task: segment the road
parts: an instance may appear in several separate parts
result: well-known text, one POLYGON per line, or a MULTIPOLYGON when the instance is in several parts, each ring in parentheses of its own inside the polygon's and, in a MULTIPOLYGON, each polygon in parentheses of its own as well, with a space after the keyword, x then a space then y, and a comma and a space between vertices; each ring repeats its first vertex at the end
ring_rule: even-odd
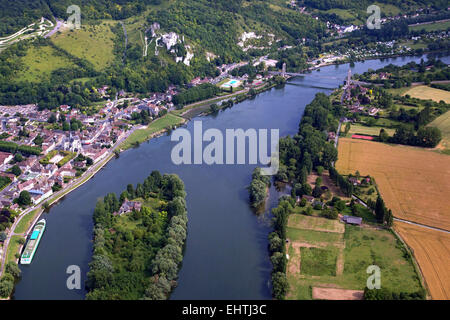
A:
MULTIPOLYGON (((408 220, 403 219, 394 217, 393 220, 401 222, 406 223, 420 227, 430 229, 436 231, 447 233, 450 233, 450 231, 436 227, 434 227, 422 224, 408 220)), ((352 198, 356 200, 362 205, 367 208, 370 209, 366 203, 362 200, 354 195, 352 195, 352 198)))
POLYGON ((125 40, 124 38, 125 44, 124 51, 122 60, 123 64, 125 62, 127 46, 128 44, 128 40, 127 33, 125 25, 121 20, 120 22, 121 24, 123 29, 125 40))
POLYGON ((411 221, 398 218, 395 218, 394 216, 393 220, 396 221, 407 223, 413 225, 420 227, 421 227, 437 231, 442 232, 449 234, 450 232, 450 231, 443 229, 426 225, 414 222, 411 221))
MULTIPOLYGON (((100 160, 99 162, 93 165, 81 176, 77 179, 71 182, 63 189, 55 193, 44 201, 37 205, 27 209, 23 212, 15 220, 4 242, 3 247, 2 260, 1 258, 0 278, 3 274, 9 245, 12 236, 16 235, 20 235, 26 237, 29 230, 24 234, 16 234, 14 231, 15 229, 22 219, 24 217, 36 209, 41 210, 44 203, 50 203, 58 201, 61 198, 86 182, 91 178, 111 159, 114 152, 120 145, 123 141, 129 137, 135 130, 140 129, 137 127, 133 127, 125 136, 120 139, 112 146, 105 159, 100 160)), ((41 212, 36 216, 36 220, 40 216, 41 212)), ((30 228, 33 226, 35 221, 30 224, 30 228)))

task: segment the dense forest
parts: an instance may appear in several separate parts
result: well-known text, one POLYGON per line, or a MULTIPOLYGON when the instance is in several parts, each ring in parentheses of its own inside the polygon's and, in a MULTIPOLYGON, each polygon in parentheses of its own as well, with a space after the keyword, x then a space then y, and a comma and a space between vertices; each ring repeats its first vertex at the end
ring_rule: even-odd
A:
POLYGON ((90 269, 87 276, 86 286, 88 290, 87 299, 147 299, 158 300, 167 299, 171 291, 175 287, 179 267, 183 257, 183 251, 187 228, 187 218, 184 185, 181 179, 175 175, 162 175, 157 171, 153 171, 142 184, 138 183, 135 189, 131 183, 118 199, 114 193, 109 194, 97 203, 93 216, 94 222, 94 244, 92 260, 89 265, 90 269), (135 208, 127 213, 117 214, 124 202, 133 200, 142 204, 140 210, 135 208))

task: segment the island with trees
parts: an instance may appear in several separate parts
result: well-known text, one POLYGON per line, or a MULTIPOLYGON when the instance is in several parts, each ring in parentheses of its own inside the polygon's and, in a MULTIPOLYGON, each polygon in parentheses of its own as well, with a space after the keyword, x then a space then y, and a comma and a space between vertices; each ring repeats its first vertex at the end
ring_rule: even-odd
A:
POLYGON ((175 286, 179 268, 183 258, 183 252, 187 230, 187 216, 184 185, 183 181, 175 174, 166 174, 162 175, 157 171, 153 171, 142 184, 138 183, 135 188, 130 183, 118 198, 113 192, 107 195, 97 203, 93 216, 94 222, 94 235, 93 255, 89 267, 86 284, 88 291, 85 299, 94 300, 140 299, 159 300, 167 299, 175 286))
MULTIPOLYGON (((280 138, 280 170, 274 177, 275 183, 286 183, 292 186, 291 194, 280 197, 277 208, 272 209, 274 231, 268 235, 268 246, 272 267, 272 294, 275 299, 325 299, 329 289, 323 287, 323 282, 333 283, 333 289, 343 299, 349 296, 367 299, 425 299, 427 294, 420 279, 420 275, 410 251, 393 230, 393 215, 391 210, 387 208, 379 192, 375 179, 370 176, 363 176, 359 173, 344 175, 338 172, 334 166, 338 155, 333 139, 329 139, 329 132, 337 132, 339 119, 345 115, 346 109, 345 105, 332 103, 334 92, 331 97, 319 92, 313 101, 307 105, 296 135, 280 138), (383 265, 383 277, 397 281, 396 285, 387 284, 385 279, 383 291, 365 289, 367 280, 366 269, 370 265, 383 265), (403 277, 398 277, 397 264, 401 264, 403 277)), ((261 199, 264 183, 259 188, 249 187, 250 199, 261 199)), ((254 171, 252 185, 260 185, 258 176, 254 171)))

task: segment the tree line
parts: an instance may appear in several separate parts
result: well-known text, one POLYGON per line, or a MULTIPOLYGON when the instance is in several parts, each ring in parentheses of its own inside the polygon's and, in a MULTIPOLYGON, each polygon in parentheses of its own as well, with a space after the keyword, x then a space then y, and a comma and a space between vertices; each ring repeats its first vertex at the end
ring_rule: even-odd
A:
POLYGON ((42 151, 41 147, 36 147, 24 145, 20 145, 13 142, 7 141, 0 141, 0 151, 7 152, 14 154, 19 151, 21 154, 30 155, 40 155, 42 151))

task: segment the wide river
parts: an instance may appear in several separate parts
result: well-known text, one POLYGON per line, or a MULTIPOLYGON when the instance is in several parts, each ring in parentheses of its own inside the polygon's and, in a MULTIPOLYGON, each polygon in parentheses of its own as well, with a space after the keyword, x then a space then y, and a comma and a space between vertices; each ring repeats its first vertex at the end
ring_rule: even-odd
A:
MULTIPOLYGON (((89 181, 68 195, 48 212, 41 216, 47 220, 47 227, 31 266, 21 266, 22 278, 15 288, 14 299, 83 299, 86 293, 84 286, 79 290, 69 290, 66 286, 66 268, 72 264, 81 267, 83 285, 92 253, 92 214, 97 200, 110 192, 118 194, 125 189, 127 184, 142 182, 154 169, 166 173, 177 173, 183 180, 187 190, 188 230, 184 260, 179 276, 179 284, 172 294, 171 299, 270 299, 270 276, 271 268, 267 248, 267 235, 271 230, 269 213, 257 217, 249 207, 247 187, 251 180, 251 174, 255 165, 173 165, 170 154, 175 142, 171 142, 169 136, 165 135, 143 144, 138 148, 123 152, 118 159, 113 159, 89 181)), ((282 136, 295 134, 305 107, 318 92, 329 92, 343 83, 349 68, 349 64, 325 67, 304 78, 296 78, 280 89, 272 89, 259 95, 253 99, 242 102, 213 116, 194 118, 203 122, 203 129, 216 128, 223 132, 227 129, 241 128, 245 129, 252 128, 279 129, 282 136)), ((419 62, 422 57, 401 57, 391 59, 366 61, 355 64, 351 73, 362 73, 370 68, 377 69, 390 63, 401 65, 413 61, 419 62)), ((268 208, 275 206, 278 197, 277 193, 272 187, 268 208)), ((185 126, 193 133, 193 120, 185 126)), ((443 60, 448 63, 448 56, 443 60)))

